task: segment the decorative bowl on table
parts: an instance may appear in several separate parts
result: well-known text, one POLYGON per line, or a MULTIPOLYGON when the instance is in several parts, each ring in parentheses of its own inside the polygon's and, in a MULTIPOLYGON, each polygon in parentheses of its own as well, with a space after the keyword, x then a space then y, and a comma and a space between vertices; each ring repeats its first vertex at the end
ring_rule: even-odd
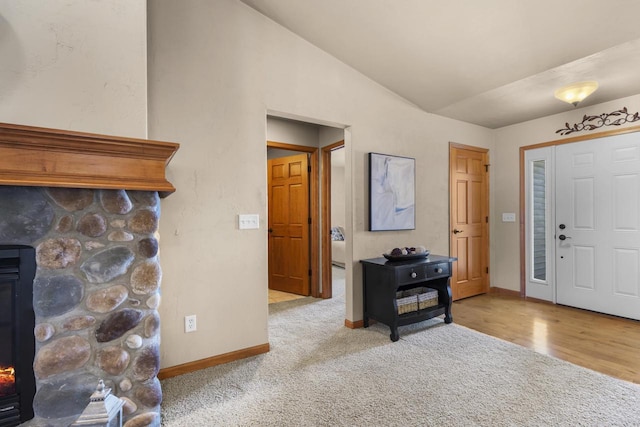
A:
POLYGON ((398 261, 425 258, 431 253, 423 246, 416 246, 414 247, 410 247, 394 248, 386 253, 383 253, 383 256, 387 259, 391 261, 398 261))

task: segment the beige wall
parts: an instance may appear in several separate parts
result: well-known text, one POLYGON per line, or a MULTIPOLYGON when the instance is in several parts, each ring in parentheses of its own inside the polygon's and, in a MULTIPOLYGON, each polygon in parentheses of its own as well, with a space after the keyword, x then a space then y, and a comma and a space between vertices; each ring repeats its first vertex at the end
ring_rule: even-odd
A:
POLYGON ((613 112, 626 107, 631 114, 640 110, 640 95, 578 109, 571 108, 569 112, 543 118, 495 130, 496 140, 492 166, 494 203, 492 207, 493 211, 492 236, 492 269, 491 278, 493 286, 514 290, 520 290, 520 247, 519 224, 521 220, 519 210, 519 147, 546 142, 589 135, 599 132, 608 131, 634 126, 638 126, 640 122, 630 123, 619 126, 605 126, 594 131, 583 131, 561 137, 556 131, 565 127, 565 123, 573 124, 582 122, 584 116, 599 115, 613 112), (517 212, 517 219, 516 223, 501 223, 501 212, 517 212))
POLYGON ((313 147, 319 147, 319 126, 317 125, 295 121, 285 120, 273 117, 267 117, 267 140, 269 141, 313 147))
POLYGON ((182 142, 182 148, 169 167, 170 179, 179 190, 165 201, 161 227, 164 267, 162 317, 162 362, 163 368, 268 342, 267 316, 266 163, 264 144, 266 115, 273 112, 324 125, 346 126, 346 197, 347 233, 352 236, 353 263, 347 265, 347 304, 344 318, 361 320, 361 291, 359 259, 379 256, 388 247, 401 244, 424 244, 437 253, 448 253, 448 141, 492 148, 493 132, 484 128, 427 114, 237 1, 179 2, 165 0, 149 2, 149 137, 182 142), (415 231, 371 233, 367 231, 366 160, 369 151, 416 157, 417 166, 417 227, 415 231), (239 231, 237 225, 238 213, 260 213, 261 230, 239 231), (183 317, 189 313, 198 315, 198 332, 189 334, 183 333, 183 317))
POLYGON ((5 0, 0 2, 0 101, 0 121, 4 122, 140 138, 146 137, 146 73, 146 0, 89 1, 81 0, 57 1, 25 0, 5 0))

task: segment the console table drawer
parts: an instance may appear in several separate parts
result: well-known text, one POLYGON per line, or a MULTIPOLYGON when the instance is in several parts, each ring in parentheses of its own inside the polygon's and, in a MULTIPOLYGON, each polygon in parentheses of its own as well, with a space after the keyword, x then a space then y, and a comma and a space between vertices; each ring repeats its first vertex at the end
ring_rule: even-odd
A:
POLYGON ((398 285, 401 285, 438 277, 447 277, 451 275, 450 270, 449 263, 437 263, 439 264, 423 265, 403 268, 398 270, 398 285))
POLYGON ((447 277, 451 275, 450 268, 450 263, 440 263, 438 264, 433 264, 426 267, 426 277, 428 278, 443 277, 447 277))
POLYGON ((398 285, 400 286, 407 283, 413 283, 417 281, 424 281, 428 276, 428 268, 423 265, 418 266, 403 268, 398 270, 398 285))

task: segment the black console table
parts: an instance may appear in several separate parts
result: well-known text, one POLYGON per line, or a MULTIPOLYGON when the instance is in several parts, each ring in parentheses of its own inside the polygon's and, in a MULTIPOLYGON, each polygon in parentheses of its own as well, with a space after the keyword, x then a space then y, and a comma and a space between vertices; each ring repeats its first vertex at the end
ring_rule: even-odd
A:
POLYGON ((364 327, 369 327, 369 319, 373 319, 389 326, 391 330, 390 339, 395 342, 399 339, 398 327, 426 320, 444 314, 445 324, 453 321, 451 310, 452 301, 450 283, 452 264, 457 258, 434 255, 428 257, 410 260, 390 261, 385 258, 378 258, 361 260, 363 267, 364 327), (398 291, 416 288, 422 286, 438 290, 438 305, 405 313, 398 314, 398 307, 396 297, 398 291))

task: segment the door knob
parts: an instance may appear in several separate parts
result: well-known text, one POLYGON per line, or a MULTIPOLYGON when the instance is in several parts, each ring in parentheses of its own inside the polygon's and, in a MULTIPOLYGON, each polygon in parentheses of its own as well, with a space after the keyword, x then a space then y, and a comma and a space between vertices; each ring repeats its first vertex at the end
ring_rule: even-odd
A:
POLYGON ((559 239, 563 241, 567 239, 569 239, 572 237, 566 236, 563 234, 562 234, 558 236, 559 239))
POLYGON ((462 230, 454 229, 453 232, 455 234, 457 234, 463 232, 462 230))

